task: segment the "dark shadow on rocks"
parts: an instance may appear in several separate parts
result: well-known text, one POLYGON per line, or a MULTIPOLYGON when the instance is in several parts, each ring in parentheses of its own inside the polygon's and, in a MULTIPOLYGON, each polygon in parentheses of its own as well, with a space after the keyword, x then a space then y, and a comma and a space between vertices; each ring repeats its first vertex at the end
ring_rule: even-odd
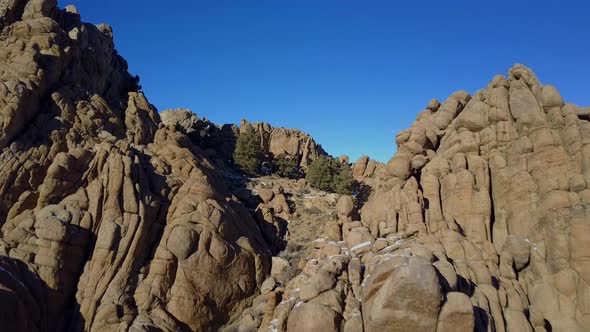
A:
POLYGON ((294 201, 293 200, 293 194, 289 192, 284 192, 283 195, 285 196, 287 203, 289 207, 289 213, 292 213, 296 211, 296 205, 294 201))
POLYGON ((278 228, 278 237, 280 240, 280 245, 275 250, 272 255, 277 255, 278 253, 286 248, 287 241, 285 239, 288 232, 288 221, 282 218, 278 217, 277 216, 278 228))
MULTIPOLYGON (((474 331, 477 332, 485 332, 489 331, 488 326, 492 323, 488 314, 483 308, 476 306, 474 308, 474 316, 475 324, 474 331)), ((494 330, 493 326, 491 330, 494 330)))
POLYGON ((368 185, 362 182, 354 180, 351 185, 351 189, 353 198, 355 199, 356 207, 359 211, 363 207, 368 200, 371 194, 373 189, 368 185))
MULTIPOLYGON (((254 219, 269 249, 274 256, 286 248, 287 242, 285 239, 288 232, 288 221, 278 216, 272 207, 268 206, 268 212, 273 216, 265 215, 265 211, 259 207, 264 205, 262 200, 259 195, 249 188, 249 184, 255 179, 249 177, 242 173, 231 168, 224 168, 219 171, 230 191, 240 202, 244 206, 247 208, 254 219)), ((289 213, 295 212, 295 205, 292 199, 293 195, 287 192, 283 192, 289 208, 289 213)))
POLYGON ((501 288, 500 287, 500 282, 498 278, 494 276, 492 276, 492 286, 497 289, 501 288))
POLYGON ((553 330, 551 323, 547 320, 545 318, 544 322, 544 326, 546 331, 548 332, 552 332, 553 330))
POLYGON ((452 288, 446 279, 439 271, 436 267, 435 270, 434 268, 435 271, 439 280, 439 284, 441 285, 441 288, 445 294, 454 290, 452 288))
POLYGON ((270 219, 268 216, 264 217, 262 209, 258 209, 254 212, 253 216, 269 249, 273 256, 276 256, 280 252, 286 248, 287 242, 285 239, 288 231, 288 221, 275 215, 271 212, 273 215, 270 219))
POLYGON ((461 275, 457 275, 457 290, 466 294, 467 296, 472 297, 475 291, 476 285, 471 281, 466 279, 462 276, 461 275))
POLYGON ((74 313, 71 304, 74 298, 70 297, 66 300, 62 308, 56 307, 56 303, 52 302, 64 297, 64 294, 60 294, 49 287, 29 265, 18 259, 6 256, 0 256, 0 326, 3 331, 19 332, 44 331, 67 331, 67 324, 74 313))
POLYGON ((197 120, 193 128, 191 128, 190 132, 183 131, 193 143, 201 148, 210 159, 213 160, 219 159, 228 165, 232 165, 233 153, 235 149, 238 135, 235 126, 227 124, 226 125, 218 126, 204 118, 197 120))

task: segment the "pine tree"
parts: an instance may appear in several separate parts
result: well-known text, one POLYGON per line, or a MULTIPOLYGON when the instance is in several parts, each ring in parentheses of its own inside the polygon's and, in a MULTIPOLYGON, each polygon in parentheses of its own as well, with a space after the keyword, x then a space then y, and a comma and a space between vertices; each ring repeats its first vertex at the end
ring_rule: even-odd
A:
POLYGON ((296 176, 295 172, 296 164, 296 158, 282 154, 273 158, 273 167, 276 174, 282 177, 287 177, 291 178, 296 176))
POLYGON ((260 140, 253 127, 248 126, 242 130, 237 140, 233 156, 235 164, 243 171, 248 174, 256 174, 261 164, 263 156, 260 145, 260 140))
POLYGON ((321 156, 312 162, 307 171, 306 179, 312 186, 321 190, 339 193, 340 194, 351 194, 352 174, 349 166, 336 159, 331 157, 321 156))

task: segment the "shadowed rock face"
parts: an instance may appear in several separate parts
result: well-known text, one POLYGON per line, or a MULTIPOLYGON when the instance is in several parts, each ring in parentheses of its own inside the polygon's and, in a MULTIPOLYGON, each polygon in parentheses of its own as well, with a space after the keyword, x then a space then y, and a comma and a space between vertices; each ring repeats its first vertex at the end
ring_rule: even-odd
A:
POLYGON ((157 111, 138 90, 137 82, 127 71, 127 64, 114 49, 110 26, 82 23, 75 8, 57 9, 55 0, 3 1, 0 5, 2 31, 0 37, 0 276, 0 326, 16 331, 84 330, 89 331, 131 330, 140 331, 216 330, 246 305, 270 271, 270 256, 255 222, 249 213, 231 194, 201 150, 185 136, 162 125, 157 111))

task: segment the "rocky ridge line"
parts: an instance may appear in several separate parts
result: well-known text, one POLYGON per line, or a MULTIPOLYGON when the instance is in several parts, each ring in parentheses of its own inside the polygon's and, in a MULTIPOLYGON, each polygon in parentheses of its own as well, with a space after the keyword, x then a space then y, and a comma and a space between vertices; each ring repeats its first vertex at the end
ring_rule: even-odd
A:
POLYGON ((320 156, 327 154, 319 144, 308 134, 299 130, 272 126, 265 122, 251 123, 243 119, 239 127, 235 125, 216 125, 206 119, 199 119, 197 115, 186 109, 175 109, 162 112, 161 117, 164 124, 188 136, 192 141, 203 149, 210 159, 220 162, 226 163, 232 159, 237 139, 244 128, 252 127, 260 138, 261 152, 269 157, 288 156, 295 159, 298 167, 307 168, 311 162, 320 156))

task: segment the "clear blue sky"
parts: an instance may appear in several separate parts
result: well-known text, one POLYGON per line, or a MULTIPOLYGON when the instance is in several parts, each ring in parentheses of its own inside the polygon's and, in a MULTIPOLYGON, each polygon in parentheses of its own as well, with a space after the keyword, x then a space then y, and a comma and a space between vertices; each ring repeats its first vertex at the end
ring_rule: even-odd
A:
POLYGON ((456 90, 466 90, 472 93, 486 85, 495 74, 505 74, 514 63, 523 63, 531 67, 543 82, 555 85, 567 101, 586 106, 590 104, 590 5, 583 1, 487 1, 483 5, 481 1, 427 1, 351 0, 220 0, 194 1, 84 0, 59 3, 61 7, 71 3, 77 6, 85 22, 110 23, 114 27, 116 47, 129 62, 131 73, 140 75, 142 85, 149 99, 160 111, 170 108, 184 107, 217 123, 239 123, 240 119, 269 122, 273 125, 298 128, 308 132, 332 155, 349 154, 353 160, 365 153, 385 163, 395 152, 395 134, 410 125, 432 97, 443 100, 456 90))

